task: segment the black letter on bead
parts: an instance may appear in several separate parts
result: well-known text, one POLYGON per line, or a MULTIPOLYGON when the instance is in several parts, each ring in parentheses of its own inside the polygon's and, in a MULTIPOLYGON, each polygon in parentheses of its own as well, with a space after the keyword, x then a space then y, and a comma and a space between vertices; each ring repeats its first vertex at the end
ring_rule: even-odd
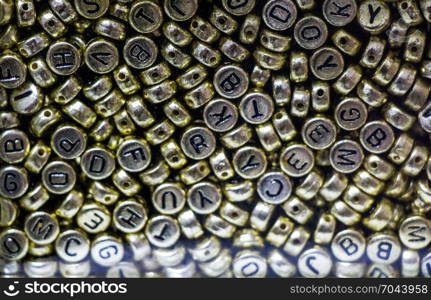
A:
POLYGON ((75 146, 79 144, 80 142, 80 140, 79 139, 73 143, 66 139, 62 139, 59 144, 61 148, 65 151, 69 153, 70 152, 75 148, 75 146))
POLYGON ((24 148, 23 142, 22 139, 17 138, 14 140, 7 140, 4 145, 4 151, 8 153, 13 152, 19 152, 23 150, 24 148))
POLYGON ((237 74, 233 73, 230 73, 221 83, 220 82, 221 86, 225 92, 232 92, 241 82, 241 80, 237 74))
POLYGON ((324 136, 324 134, 319 130, 320 128, 327 132, 328 133, 330 132, 327 127, 321 124, 318 124, 314 129, 310 131, 308 135, 310 139, 314 141, 316 144, 318 141, 318 139, 314 138, 314 135, 317 135, 319 138, 324 136))
POLYGON ((227 4, 230 9, 234 9, 239 8, 245 6, 248 2, 248 0, 229 0, 227 3, 227 4), (235 3, 236 1, 236 5, 235 3))
POLYGON ((350 14, 343 12, 343 11, 352 6, 350 4, 344 5, 346 6, 341 6, 335 2, 333 2, 333 4, 337 9, 336 13, 331 11, 330 14, 339 16, 348 17, 350 16, 350 14))
POLYGON ((286 23, 289 19, 291 15, 290 11, 286 8, 278 4, 273 6, 269 13, 269 16, 275 19, 280 22, 286 23), (278 15, 277 13, 278 11, 278 15))
POLYGON ((89 9, 88 8, 87 13, 96 13, 98 10, 99 12, 100 6, 97 2, 98 1, 83 0, 83 1, 85 4, 95 6, 95 8, 91 10, 89 9))
POLYGON ((275 197, 279 195, 280 195, 281 192, 283 188, 283 185, 281 181, 277 179, 272 179, 271 182, 271 184, 276 184, 274 183, 278 184, 278 188, 277 192, 273 193, 272 194, 269 190, 265 191, 266 194, 271 197, 275 197))
POLYGON ((371 24, 375 22, 374 21, 376 17, 379 13, 381 11, 381 7, 379 6, 375 11, 372 5, 370 4, 369 3, 368 8, 370 15, 370 22, 371 24))
POLYGON ((313 25, 311 26, 307 26, 302 29, 300 33, 302 38, 309 41, 318 39, 321 35, 321 31, 319 27, 313 25), (307 34, 310 33, 310 35, 307 34))
POLYGON ((6 191, 10 193, 15 191, 18 189, 18 185, 17 183, 13 181, 9 181, 9 177, 16 178, 16 175, 12 173, 7 173, 5 176, 4 181, 4 185, 3 185, 6 190, 6 191))
POLYGON ((90 166, 89 171, 95 173, 99 173, 103 172, 106 163, 104 158, 103 157, 96 154, 94 155, 93 155, 90 162, 90 166), (100 168, 96 169, 97 166, 95 165, 99 165, 99 167, 100 168))
POLYGON ((351 108, 349 111, 349 115, 353 117, 349 118, 346 118, 345 115, 347 112, 346 110, 342 110, 340 113, 340 116, 341 120, 346 121, 354 121, 359 119, 361 115, 359 110, 355 108, 351 108), (356 117, 354 116, 355 114, 356 116, 356 117))
POLYGON ((68 182, 68 174, 63 172, 52 172, 54 173, 49 173, 48 178, 49 183, 54 186, 62 186, 67 184, 68 182))
POLYGON ((301 167, 299 167, 297 166, 300 161, 297 158, 293 163, 292 160, 296 154, 294 153, 292 153, 287 160, 287 162, 290 166, 299 171, 303 170, 308 164, 307 162, 304 162, 301 167))
POLYGON ((141 219, 142 219, 142 216, 134 210, 128 207, 126 207, 126 209, 129 213, 130 214, 128 218, 125 217, 121 215, 119 217, 120 220, 126 223, 130 226, 132 227, 136 227, 138 225, 134 222, 134 218, 141 219))
POLYGON ((255 155, 251 155, 248 160, 246 164, 242 167, 241 168, 242 171, 246 171, 246 170, 254 168, 259 166, 261 164, 258 162, 253 162, 255 158, 255 155))
POLYGON ((168 192, 163 193, 162 198, 162 208, 165 209, 166 207, 166 203, 168 195, 169 196, 171 196, 172 202, 172 207, 175 208, 177 207, 177 198, 175 194, 171 191, 166 191, 168 192))
POLYGON ((214 113, 210 114, 211 117, 218 118, 217 122, 215 124, 216 126, 220 125, 224 123, 230 119, 232 118, 232 114, 225 115, 227 108, 226 106, 223 106, 221 112, 219 113, 214 113))
POLYGON ((374 147, 377 147, 382 144, 380 143, 385 140, 387 136, 386 134, 382 129, 378 128, 372 132, 366 139, 366 140, 370 145, 374 147))
POLYGON ((136 148, 125 152, 122 154, 126 157, 131 155, 133 158, 133 160, 138 160, 139 158, 137 154, 137 153, 141 155, 142 160, 146 160, 146 158, 144 154, 144 152, 142 148, 136 148))
POLYGON ((334 56, 333 55, 329 55, 324 62, 324 63, 317 67, 317 70, 321 70, 324 69, 337 67, 338 65, 334 63, 331 63, 331 62, 334 58, 334 56))
POLYGON ((13 236, 9 236, 4 240, 3 244, 5 249, 11 254, 19 253, 20 249, 21 251, 21 247, 20 245, 17 241, 13 236), (10 246, 11 243, 13 243, 13 246, 10 246), (13 248, 15 249, 12 249, 13 248))
POLYGON ((194 149, 197 154, 201 153, 201 148, 208 148, 208 146, 205 142, 205 138, 200 134, 196 134, 191 137, 189 141, 190 141, 190 143, 194 149))
POLYGON ((207 202, 211 204, 213 203, 213 201, 207 197, 205 195, 202 191, 199 190, 198 193, 200 197, 201 205, 202 208, 206 207, 205 206, 205 202, 207 202))
POLYGON ((355 155, 358 153, 356 150, 346 149, 339 149, 338 152, 341 152, 345 154, 338 154, 337 156, 341 161, 337 161, 337 164, 340 165, 354 165, 355 163, 354 161, 346 157, 348 156, 355 155))
POLYGON ((65 58, 73 57, 73 53, 69 52, 67 53, 55 53, 52 55, 54 59, 55 58, 60 58, 61 62, 60 63, 56 63, 55 66, 58 69, 68 69, 72 67, 74 65, 71 63, 67 63, 67 59, 65 58))

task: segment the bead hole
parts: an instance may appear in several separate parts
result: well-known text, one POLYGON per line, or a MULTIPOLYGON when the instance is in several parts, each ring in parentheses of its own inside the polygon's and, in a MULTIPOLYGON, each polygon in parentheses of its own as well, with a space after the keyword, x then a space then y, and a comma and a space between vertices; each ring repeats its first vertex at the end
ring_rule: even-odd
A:
POLYGON ((227 21, 226 17, 222 16, 219 16, 217 20, 219 24, 224 25, 226 22, 227 21))

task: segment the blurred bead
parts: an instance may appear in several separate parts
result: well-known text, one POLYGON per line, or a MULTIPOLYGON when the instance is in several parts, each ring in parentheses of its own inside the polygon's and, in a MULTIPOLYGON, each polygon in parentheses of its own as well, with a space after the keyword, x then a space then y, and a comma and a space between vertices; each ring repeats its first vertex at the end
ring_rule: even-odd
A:
POLYGON ((305 224, 310 220, 313 215, 313 212, 305 203, 295 196, 294 196, 289 199, 289 200, 282 204, 282 208, 283 208, 287 216, 288 216, 295 221, 300 224, 305 224))
POLYGON ((66 0, 49 0, 49 4, 54 13, 64 22, 67 23, 71 23, 76 20, 78 16, 76 11, 71 2, 72 1, 66 0))
POLYGON ((282 109, 283 110, 278 110, 274 115, 272 123, 273 123, 275 131, 276 131, 282 141, 290 141, 296 136, 297 132, 291 119, 289 115, 286 111, 282 109))
POLYGON ((56 77, 51 71, 48 67, 44 60, 40 58, 35 58, 37 59, 33 59, 30 63, 29 73, 37 85, 43 88, 45 88, 52 85, 56 82, 57 78, 56 77))
POLYGON ((0 49, 6 49, 10 48, 15 45, 18 41, 19 40, 18 31, 17 27, 14 25, 9 25, 0 35, 0 49))
POLYGON ((271 76, 271 72, 270 70, 262 69, 260 66, 256 65, 253 69, 250 75, 250 79, 252 84, 256 86, 258 88, 262 88, 267 83, 271 76))
POLYGON ((250 223, 253 228, 259 231, 265 231, 269 224, 268 224, 271 217, 274 211, 275 207, 276 206, 263 202, 257 202, 251 213, 250 218, 250 223))
POLYGON ((138 181, 133 178, 130 174, 121 169, 114 171, 114 172, 112 176, 112 181, 117 188, 125 195, 127 196, 131 196, 135 195, 140 191, 142 187, 138 181))
POLYGON ((365 252, 366 246, 366 242, 365 238, 361 232, 354 229, 345 229, 345 230, 338 232, 335 236, 331 244, 331 248, 332 252, 336 259, 347 262, 359 261, 365 252))
POLYGON ((78 212, 83 204, 84 200, 83 194, 80 192, 72 190, 72 191, 68 193, 64 199, 58 206, 58 207, 55 212, 56 215, 62 218, 69 219, 73 218, 78 212))
POLYGON ((360 50, 361 44, 359 40, 357 39, 352 35, 346 31, 342 29, 339 29, 338 31, 333 34, 331 38, 333 42, 337 47, 337 48, 348 55, 352 56, 356 55, 359 50, 360 50))
POLYGON ((429 278, 431 277, 431 270, 430 272, 431 264, 431 253, 428 253, 422 258, 421 263, 421 272, 424 277, 429 278))
POLYGON ((424 146, 420 145, 415 145, 417 146, 414 146, 409 156, 404 163, 402 168, 401 171, 408 175, 413 177, 418 175, 422 170, 425 166, 427 159, 429 155, 428 149, 424 146))
POLYGON ((193 109, 199 108, 205 104, 213 98, 215 94, 214 88, 212 83, 211 83, 207 81, 201 84, 192 90, 191 90, 185 94, 184 99, 184 100, 189 107, 193 109))
POLYGON ((276 33, 268 30, 264 30, 261 32, 260 39, 260 44, 269 50, 276 52, 283 52, 288 51, 291 47, 291 38, 276 33))
POLYGON ((408 63, 402 65, 397 74, 390 85, 388 89, 388 92, 392 94, 398 96, 404 96, 413 84, 415 80, 417 71, 414 66, 408 63))
POLYGON ((346 176, 342 174, 337 172, 333 172, 325 181, 322 186, 319 192, 319 194, 325 198, 325 200, 330 201, 330 202, 335 200, 340 196, 347 186, 348 182, 347 178, 346 176))

